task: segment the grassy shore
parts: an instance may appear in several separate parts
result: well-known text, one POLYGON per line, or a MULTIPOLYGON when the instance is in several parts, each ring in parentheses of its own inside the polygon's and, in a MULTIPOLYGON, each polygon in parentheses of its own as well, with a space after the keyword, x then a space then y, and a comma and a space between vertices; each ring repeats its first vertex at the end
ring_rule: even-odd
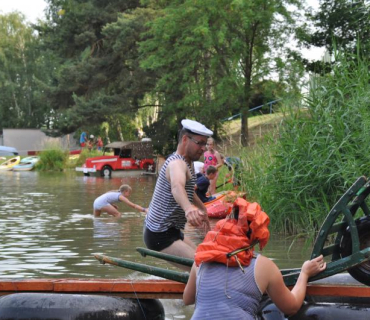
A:
POLYGON ((270 117, 251 118, 249 123, 252 127, 252 121, 258 122, 257 129, 265 120, 272 130, 268 130, 246 148, 241 148, 237 140, 240 125, 236 122, 228 124, 229 141, 221 143, 219 149, 226 154, 239 156, 243 162, 242 177, 242 187, 247 193, 249 199, 259 202, 271 218, 271 226, 274 231, 287 234, 308 236, 312 238, 331 208, 348 187, 361 175, 370 176, 370 155, 368 151, 370 140, 370 114, 369 110, 370 92, 369 63, 343 54, 337 54, 336 62, 331 73, 316 78, 305 100, 305 108, 286 108, 280 115, 275 114, 270 117))

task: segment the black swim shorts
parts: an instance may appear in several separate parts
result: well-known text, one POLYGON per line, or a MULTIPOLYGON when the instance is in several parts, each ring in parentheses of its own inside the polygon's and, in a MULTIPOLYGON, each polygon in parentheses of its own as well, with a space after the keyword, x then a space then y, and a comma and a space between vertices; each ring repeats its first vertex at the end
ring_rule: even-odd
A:
POLYGON ((168 247, 174 242, 178 240, 184 240, 184 235, 181 231, 181 230, 175 228, 171 228, 164 232, 154 232, 150 231, 147 227, 144 227, 144 243, 146 244, 147 248, 153 250, 157 251, 161 251, 166 248, 168 247))

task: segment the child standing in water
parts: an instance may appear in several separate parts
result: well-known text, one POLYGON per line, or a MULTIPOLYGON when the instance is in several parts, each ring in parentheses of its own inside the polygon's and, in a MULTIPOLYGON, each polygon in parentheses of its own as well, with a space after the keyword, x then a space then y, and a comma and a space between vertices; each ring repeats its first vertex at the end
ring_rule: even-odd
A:
POLYGON ((108 214, 118 218, 121 217, 121 213, 118 211, 118 207, 113 203, 123 202, 133 208, 138 210, 138 211, 146 213, 147 209, 131 202, 127 199, 131 195, 132 189, 129 185, 121 185, 119 190, 113 190, 106 193, 98 197, 94 202, 93 209, 94 207, 94 216, 99 217, 103 211, 108 213, 108 214))

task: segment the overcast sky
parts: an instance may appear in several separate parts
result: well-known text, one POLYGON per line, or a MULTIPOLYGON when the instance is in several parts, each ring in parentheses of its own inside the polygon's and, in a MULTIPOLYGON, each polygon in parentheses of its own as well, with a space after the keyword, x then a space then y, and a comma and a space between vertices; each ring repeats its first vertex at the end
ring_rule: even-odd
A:
POLYGON ((0 13, 8 13, 14 11, 19 11, 24 14, 29 22, 36 22, 38 18, 43 20, 44 16, 44 10, 48 4, 43 0, 0 0, 0 13))

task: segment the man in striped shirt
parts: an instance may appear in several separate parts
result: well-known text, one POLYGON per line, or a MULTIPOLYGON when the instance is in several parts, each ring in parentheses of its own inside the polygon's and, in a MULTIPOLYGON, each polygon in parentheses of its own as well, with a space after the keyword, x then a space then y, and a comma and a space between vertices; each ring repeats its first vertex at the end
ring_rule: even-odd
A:
POLYGON ((209 230, 209 222, 206 209, 203 203, 195 193, 195 189, 196 177, 194 173, 193 161, 197 161, 203 154, 206 148, 207 138, 213 134, 213 132, 200 123, 196 121, 186 119, 181 122, 183 127, 180 132, 178 144, 176 152, 169 156, 163 166, 159 174, 152 200, 149 206, 147 215, 145 220, 144 235, 144 242, 149 249, 163 252, 169 254, 193 259, 196 246, 182 231, 185 227, 186 222, 196 227, 203 228, 205 232, 209 230))

